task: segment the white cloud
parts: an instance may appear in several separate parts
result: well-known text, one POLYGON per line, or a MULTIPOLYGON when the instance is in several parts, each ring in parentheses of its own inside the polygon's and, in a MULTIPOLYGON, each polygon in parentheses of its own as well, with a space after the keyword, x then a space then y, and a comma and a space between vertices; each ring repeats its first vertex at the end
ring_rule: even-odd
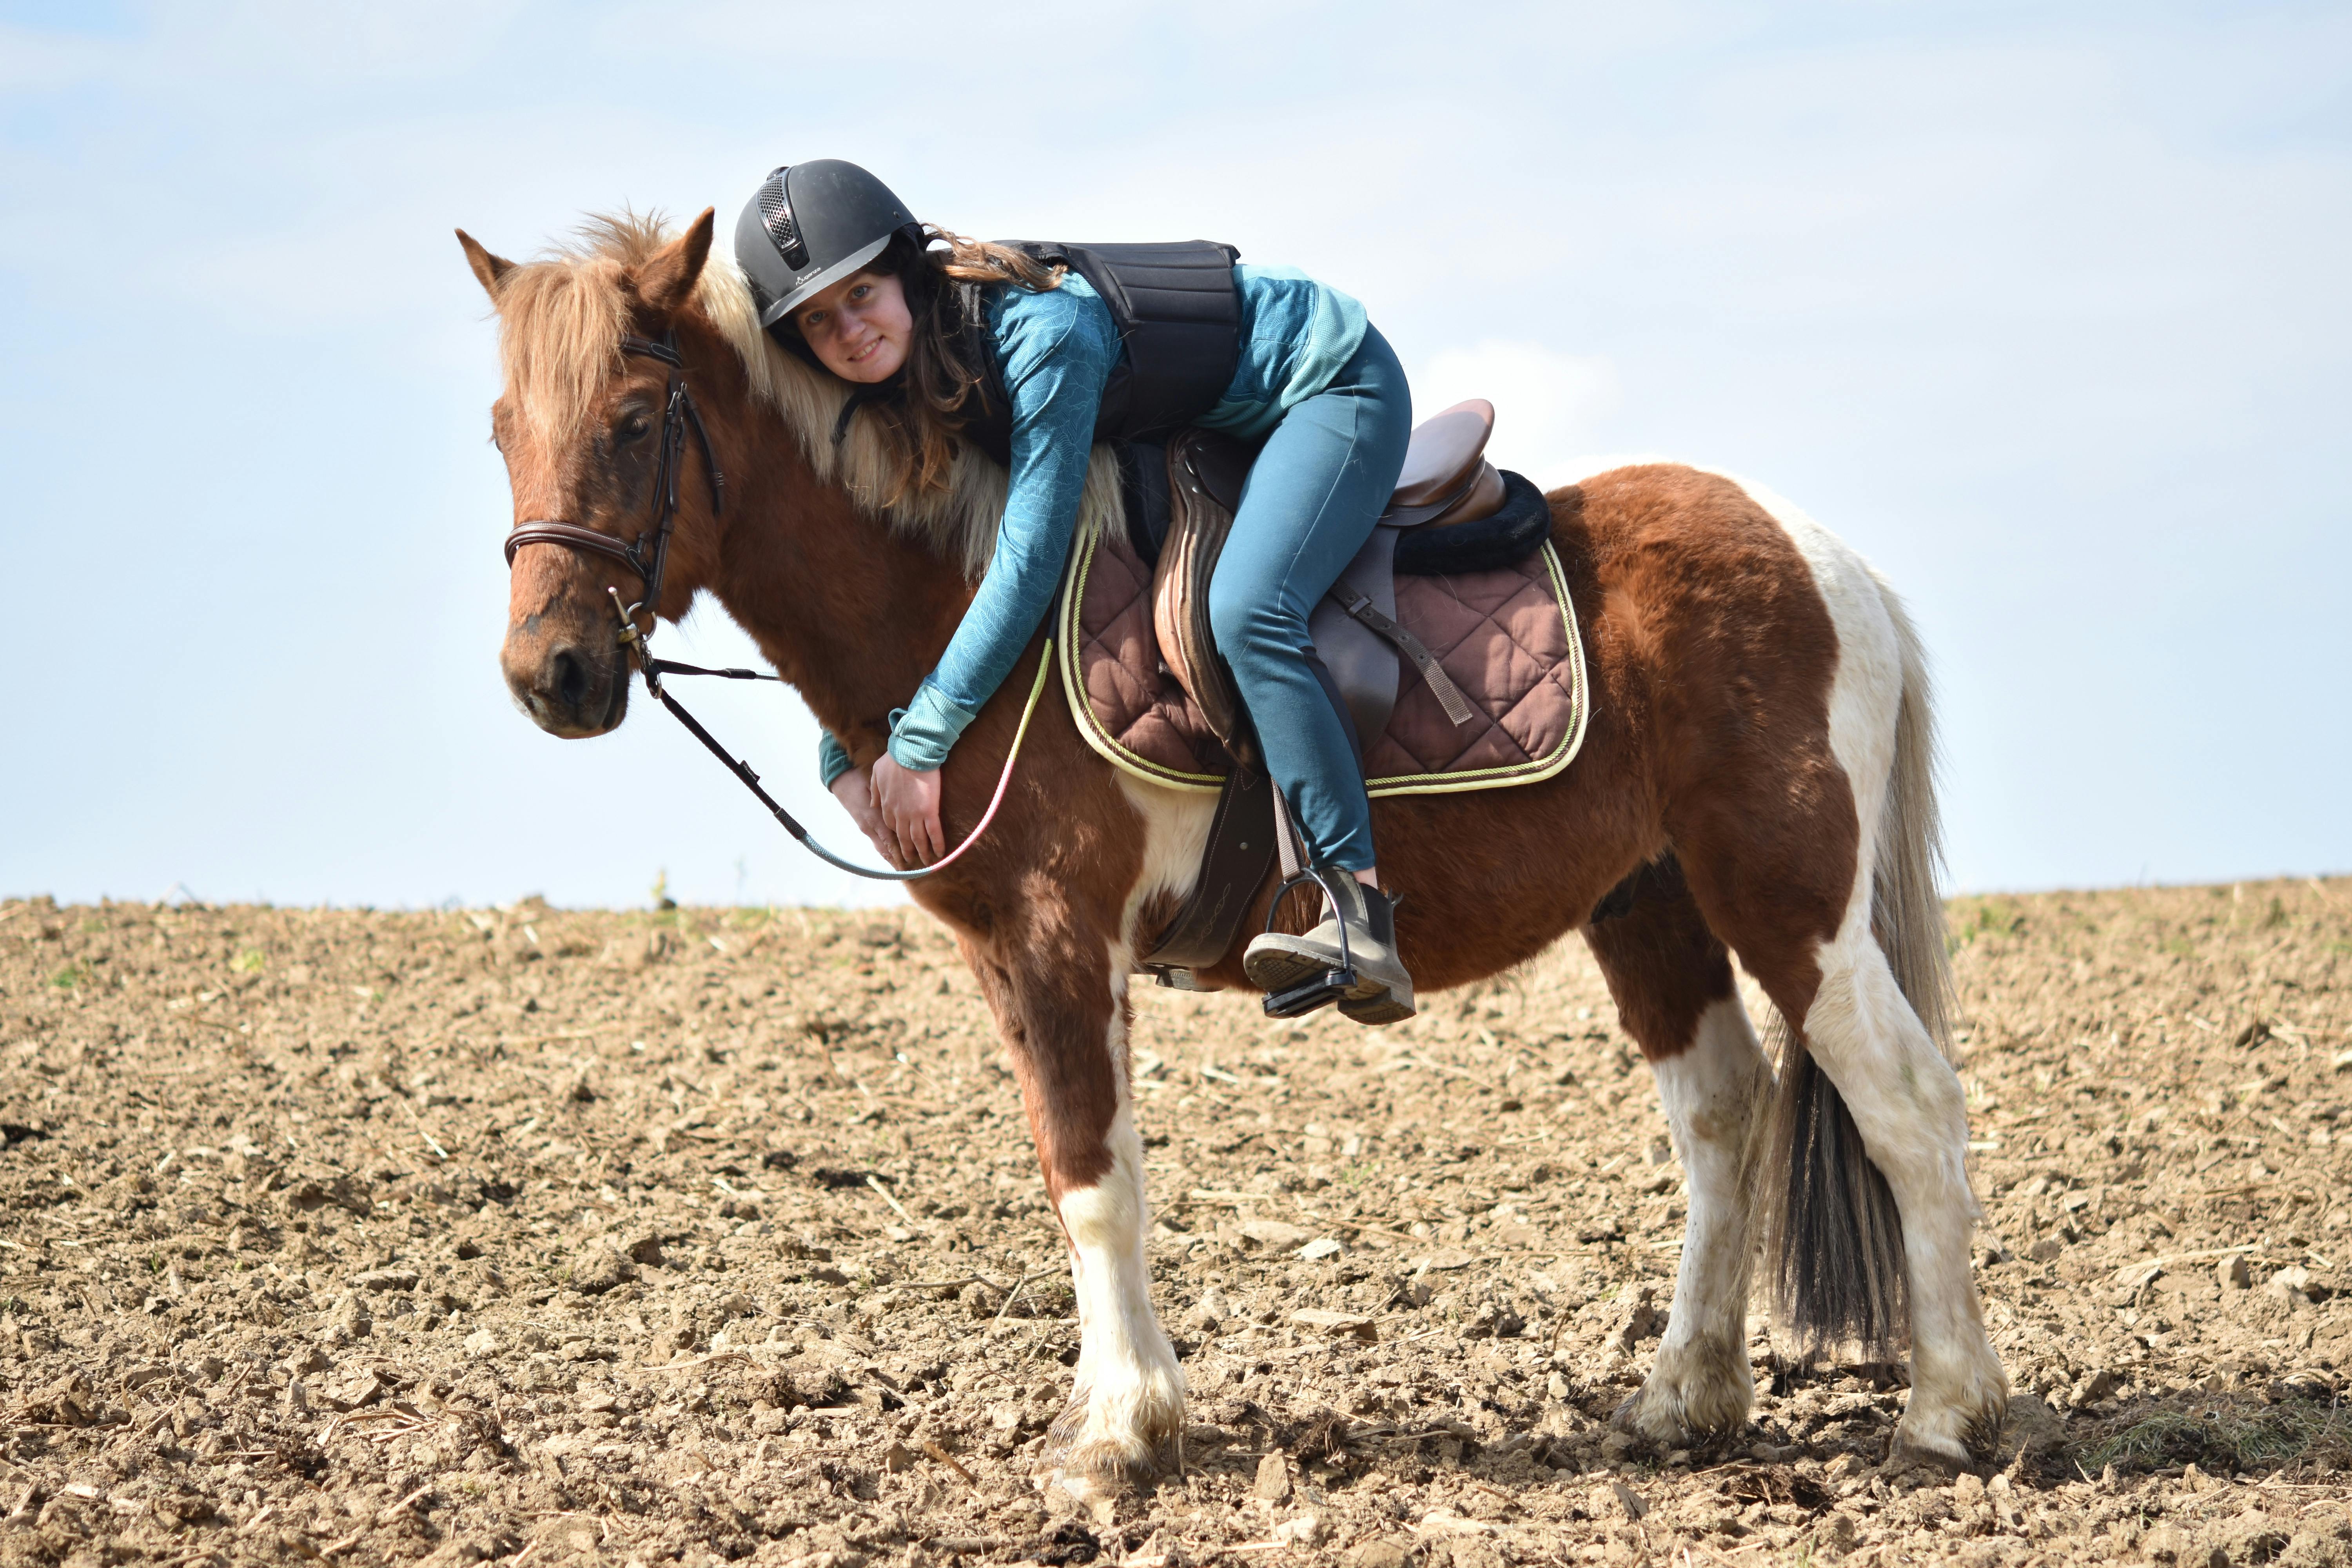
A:
POLYGON ((1603 421, 1618 408, 1622 397, 1614 364, 1605 357, 1571 355, 1531 341, 1489 339, 1466 348, 1440 351, 1410 373, 1417 421, 1465 398, 1485 397, 1496 406, 1496 423, 1488 455, 1501 466, 1521 471, 1542 487, 1555 484, 1579 456, 1600 448, 1603 421))

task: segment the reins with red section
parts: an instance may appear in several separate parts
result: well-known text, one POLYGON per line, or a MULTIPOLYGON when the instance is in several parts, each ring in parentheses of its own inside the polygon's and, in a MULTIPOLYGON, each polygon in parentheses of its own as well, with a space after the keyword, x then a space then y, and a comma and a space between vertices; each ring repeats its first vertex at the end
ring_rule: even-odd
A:
POLYGON ((837 869, 868 879, 910 881, 940 872, 970 849, 991 825, 1005 797, 1018 756, 1052 665, 1053 643, 1049 637, 990 805, 969 835, 954 849, 929 866, 912 870, 877 869, 854 864, 827 849, 761 785, 759 774, 731 753, 666 689, 665 675, 780 681, 781 677, 740 668, 712 669, 656 658, 650 652, 651 627, 640 631, 635 618, 640 612, 656 618, 678 502, 678 483, 686 436, 690 430, 705 459, 715 515, 723 509, 726 484, 695 401, 684 379, 673 331, 659 341, 624 335, 621 352, 656 360, 668 366, 666 405, 655 479, 661 510, 653 529, 630 542, 569 521, 543 519, 524 521, 506 536, 503 553, 510 570, 517 550, 528 544, 549 544, 608 556, 635 572, 645 588, 642 600, 624 607, 617 590, 607 588, 620 621, 616 641, 642 672, 648 691, 734 774, 801 846, 837 869))

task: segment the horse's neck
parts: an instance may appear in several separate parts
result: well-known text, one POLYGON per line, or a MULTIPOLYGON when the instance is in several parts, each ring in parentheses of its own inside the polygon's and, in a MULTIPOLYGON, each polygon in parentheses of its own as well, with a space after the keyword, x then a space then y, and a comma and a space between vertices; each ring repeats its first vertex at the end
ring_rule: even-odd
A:
POLYGON ((959 571, 859 510, 840 488, 817 479, 798 439, 772 410, 758 406, 740 424, 740 485, 730 475, 727 531, 713 592, 784 679, 798 689, 821 723, 846 741, 887 724, 888 711, 908 702, 941 652, 970 599, 971 588, 959 571))

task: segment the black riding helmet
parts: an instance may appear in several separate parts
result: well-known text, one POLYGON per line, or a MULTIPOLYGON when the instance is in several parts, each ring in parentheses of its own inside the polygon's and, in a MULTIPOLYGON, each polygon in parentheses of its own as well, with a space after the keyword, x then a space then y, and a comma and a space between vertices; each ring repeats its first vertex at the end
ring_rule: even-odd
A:
POLYGON ((895 194, 864 168, 844 161, 826 159, 778 167, 769 175, 742 211, 735 233, 735 256, 751 288, 762 327, 773 330, 809 298, 874 261, 898 235, 920 248, 922 228, 895 194))

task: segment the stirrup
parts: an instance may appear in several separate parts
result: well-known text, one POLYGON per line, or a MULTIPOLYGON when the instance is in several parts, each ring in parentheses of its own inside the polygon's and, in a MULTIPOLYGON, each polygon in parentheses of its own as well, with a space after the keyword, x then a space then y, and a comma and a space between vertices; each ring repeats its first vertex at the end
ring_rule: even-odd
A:
POLYGON ((1318 977, 1264 996, 1261 1005, 1266 1016, 1286 1019, 1298 1017, 1345 999, 1360 983, 1357 972, 1351 967, 1325 970, 1318 977))
MULTIPOLYGON (((1266 1016, 1286 1019, 1302 1016, 1341 1000, 1360 983, 1349 946, 1346 919, 1340 915, 1334 921, 1339 932, 1340 962, 1338 967, 1325 969, 1320 976, 1262 996, 1262 1007, 1266 1016)), ((1311 884, 1318 888, 1336 914, 1341 904, 1320 870, 1307 866, 1281 883, 1268 907, 1265 932, 1272 932, 1284 898, 1297 887, 1311 884)))

